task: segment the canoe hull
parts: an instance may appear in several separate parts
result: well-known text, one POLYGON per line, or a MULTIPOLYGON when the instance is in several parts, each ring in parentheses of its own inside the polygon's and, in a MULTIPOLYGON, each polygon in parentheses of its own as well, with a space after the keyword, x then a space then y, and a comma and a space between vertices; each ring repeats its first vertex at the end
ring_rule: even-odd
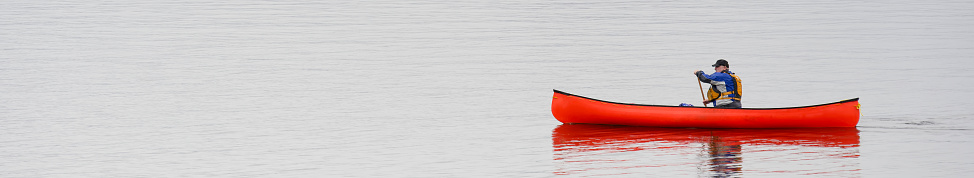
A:
POLYGON ((858 98, 833 103, 810 106, 786 108, 753 108, 735 109, 700 107, 688 107, 649 105, 610 102, 585 97, 554 90, 551 109, 554 117, 562 123, 571 124, 581 123, 588 124, 623 125, 662 127, 722 128, 799 128, 822 127, 855 127, 860 119, 858 98))

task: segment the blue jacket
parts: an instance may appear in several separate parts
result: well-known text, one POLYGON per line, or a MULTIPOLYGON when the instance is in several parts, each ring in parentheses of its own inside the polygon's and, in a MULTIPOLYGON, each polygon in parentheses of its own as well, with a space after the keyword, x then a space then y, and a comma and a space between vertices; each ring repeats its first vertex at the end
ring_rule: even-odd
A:
MULTIPOLYGON (((737 87, 737 83, 734 79, 730 74, 735 74, 727 69, 726 71, 722 72, 716 72, 712 74, 708 75, 701 71, 696 73, 698 78, 702 82, 710 83, 712 85, 711 90, 717 93, 724 93, 736 91, 737 87)), ((728 97, 735 101, 739 101, 740 96, 735 94, 727 94, 727 96, 721 96, 724 97, 728 97)), ((720 105, 726 104, 731 101, 719 101, 715 101, 715 104, 720 105)))

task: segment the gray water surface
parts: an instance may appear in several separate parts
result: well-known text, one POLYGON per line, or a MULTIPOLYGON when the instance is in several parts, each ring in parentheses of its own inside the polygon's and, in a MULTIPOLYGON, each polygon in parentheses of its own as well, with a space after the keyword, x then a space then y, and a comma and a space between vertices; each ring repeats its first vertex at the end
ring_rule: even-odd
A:
POLYGON ((969 69, 974 63, 974 3, 968 1, 667 2, 609 1, 390 1, 322 2, 249 0, 229 2, 170 1, 13 1, 0 4, 0 176, 5 177, 601 177, 794 177, 959 177, 970 174, 974 161, 973 80, 969 69), (700 102, 699 90, 691 73, 696 70, 712 71, 710 63, 725 58, 744 82, 744 107, 792 107, 861 98, 862 118, 855 130, 740 131, 747 135, 707 135, 697 130, 626 127, 564 127, 549 114, 552 89, 615 102, 669 105, 700 102))

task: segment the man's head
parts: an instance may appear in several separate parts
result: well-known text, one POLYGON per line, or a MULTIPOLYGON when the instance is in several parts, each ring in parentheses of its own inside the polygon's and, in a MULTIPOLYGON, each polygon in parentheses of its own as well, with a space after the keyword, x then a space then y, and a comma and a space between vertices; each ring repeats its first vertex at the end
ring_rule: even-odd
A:
POLYGON ((715 71, 720 72, 728 69, 729 67, 729 65, 727 61, 723 59, 718 59, 715 64, 711 65, 714 67, 715 67, 715 71))

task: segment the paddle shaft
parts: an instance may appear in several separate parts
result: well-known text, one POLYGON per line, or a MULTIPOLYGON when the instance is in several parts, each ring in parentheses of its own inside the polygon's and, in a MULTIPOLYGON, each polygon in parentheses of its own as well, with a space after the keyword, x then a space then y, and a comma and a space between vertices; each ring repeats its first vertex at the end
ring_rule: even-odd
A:
MULTIPOLYGON (((700 88, 701 95, 703 100, 707 100, 702 88, 702 82, 697 79, 699 88, 700 88)), ((707 107, 707 103, 704 103, 705 107, 707 107)))

